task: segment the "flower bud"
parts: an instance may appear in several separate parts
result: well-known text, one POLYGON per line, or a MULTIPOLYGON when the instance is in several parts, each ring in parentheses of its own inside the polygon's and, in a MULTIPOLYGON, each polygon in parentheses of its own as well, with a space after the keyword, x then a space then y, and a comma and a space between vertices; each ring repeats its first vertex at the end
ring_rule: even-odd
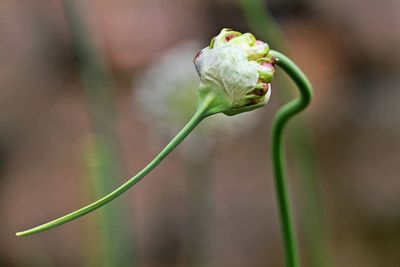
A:
POLYGON ((209 46, 200 51, 194 59, 194 63, 201 80, 200 89, 200 93, 212 93, 217 96, 221 111, 228 115, 232 115, 259 107, 265 105, 269 99, 270 93, 270 84, 275 72, 274 65, 276 60, 268 54, 269 50, 269 46, 264 42, 258 40, 250 33, 243 34, 229 29, 223 29, 220 34, 213 38, 209 46))

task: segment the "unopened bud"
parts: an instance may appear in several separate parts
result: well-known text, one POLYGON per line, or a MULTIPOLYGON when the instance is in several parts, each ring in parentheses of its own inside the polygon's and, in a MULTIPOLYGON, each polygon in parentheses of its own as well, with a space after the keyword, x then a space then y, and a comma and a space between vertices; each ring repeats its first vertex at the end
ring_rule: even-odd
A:
POLYGON ((270 83, 274 75, 275 71, 274 67, 275 59, 268 54, 269 50, 269 46, 264 42, 258 40, 250 33, 243 34, 229 29, 223 29, 220 34, 213 38, 209 47, 205 48, 195 56, 194 63, 201 80, 200 90, 208 90, 221 98, 219 102, 223 104, 226 110, 222 112, 231 115, 252 109, 241 109, 245 107, 258 107, 266 104, 269 99, 270 93, 270 83))

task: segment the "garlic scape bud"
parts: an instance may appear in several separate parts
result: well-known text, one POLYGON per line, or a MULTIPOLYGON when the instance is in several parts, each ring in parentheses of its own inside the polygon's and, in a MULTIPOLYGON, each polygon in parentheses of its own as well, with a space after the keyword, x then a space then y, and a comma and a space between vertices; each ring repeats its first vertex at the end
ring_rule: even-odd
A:
POLYGON ((240 34, 242 33, 229 29, 223 29, 220 34, 213 38, 209 46, 200 51, 194 59, 195 67, 200 77, 201 82, 199 88, 201 98, 211 94, 215 96, 215 100, 211 108, 214 113, 222 112, 228 115, 233 115, 260 107, 264 105, 268 102, 270 96, 271 90, 270 82, 274 76, 275 71, 274 67, 275 59, 269 55, 269 47, 267 43, 258 40, 250 33, 240 34))

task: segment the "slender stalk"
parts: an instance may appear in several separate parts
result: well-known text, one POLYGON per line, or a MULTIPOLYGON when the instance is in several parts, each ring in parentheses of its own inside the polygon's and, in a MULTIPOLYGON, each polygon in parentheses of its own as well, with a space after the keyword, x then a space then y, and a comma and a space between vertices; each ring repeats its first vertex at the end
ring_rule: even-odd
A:
POLYGON ((278 59, 277 64, 287 73, 297 86, 300 92, 300 97, 284 105, 277 113, 274 119, 271 131, 272 151, 272 160, 275 179, 275 184, 283 237, 285 250, 286 267, 300 267, 300 262, 293 216, 290 201, 287 183, 285 176, 283 132, 289 120, 294 116, 306 108, 311 101, 312 97, 312 86, 304 74, 296 64, 283 54, 276 51, 270 51, 271 55, 278 59))
POLYGON ((28 230, 16 233, 16 236, 25 236, 34 234, 48 230, 76 219, 93 211, 108 203, 122 194, 137 183, 159 164, 168 154, 178 146, 199 123, 210 114, 209 107, 215 98, 211 94, 208 98, 207 96, 204 101, 200 102, 199 106, 192 118, 185 126, 170 142, 148 165, 137 174, 122 185, 104 197, 80 209, 52 221, 28 230))

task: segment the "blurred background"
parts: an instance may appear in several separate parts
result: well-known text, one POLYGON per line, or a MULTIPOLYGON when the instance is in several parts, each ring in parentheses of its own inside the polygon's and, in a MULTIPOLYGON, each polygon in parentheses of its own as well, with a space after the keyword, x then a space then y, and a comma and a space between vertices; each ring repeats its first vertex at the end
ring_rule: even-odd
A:
POLYGON ((1 0, 0 8, 0 266, 142 266, 146 267, 177 266, 284 266, 282 246, 269 153, 269 132, 272 118, 282 103, 295 96, 296 90, 281 70, 273 83, 271 100, 265 108, 236 118, 217 116, 202 126, 145 179, 109 206, 64 226, 31 237, 15 238, 14 233, 40 224, 74 210, 107 193, 144 167, 182 126, 195 108, 198 79, 191 61, 195 54, 226 26, 244 32, 250 31, 269 43, 272 48, 289 54, 309 77, 315 88, 315 98, 310 108, 292 123, 288 130, 288 175, 297 222, 303 266, 317 267, 330 266, 353 267, 400 266, 400 10, 400 1, 346 0, 168 0, 84 0, 13 1, 1 0))

